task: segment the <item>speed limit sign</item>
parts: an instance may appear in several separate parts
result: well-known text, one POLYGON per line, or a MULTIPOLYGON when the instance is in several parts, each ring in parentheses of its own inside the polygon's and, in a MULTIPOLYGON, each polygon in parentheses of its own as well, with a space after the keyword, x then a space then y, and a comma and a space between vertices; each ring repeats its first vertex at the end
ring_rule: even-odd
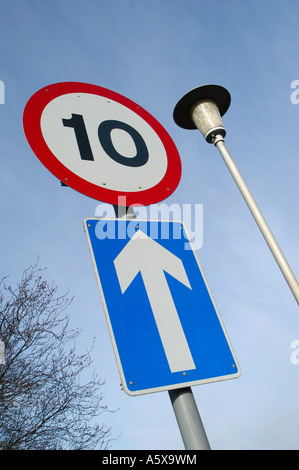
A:
POLYGON ((94 199, 117 205, 120 196, 125 196, 126 206, 142 204, 146 205, 156 203, 168 197, 176 188, 181 178, 181 163, 179 154, 173 141, 162 125, 144 109, 132 101, 117 93, 95 85, 73 82, 63 82, 44 87, 31 97, 25 107, 23 118, 23 124, 26 137, 33 151, 47 169, 68 186, 94 199))

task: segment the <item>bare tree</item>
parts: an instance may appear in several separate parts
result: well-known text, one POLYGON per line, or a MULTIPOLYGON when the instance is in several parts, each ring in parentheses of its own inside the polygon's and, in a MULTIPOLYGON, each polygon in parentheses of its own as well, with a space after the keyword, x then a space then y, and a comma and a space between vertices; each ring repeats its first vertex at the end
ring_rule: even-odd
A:
POLYGON ((90 351, 78 356, 76 352, 75 341, 81 331, 70 329, 69 316, 65 311, 71 302, 66 295, 58 296, 56 287, 50 285, 42 276, 42 270, 35 265, 29 268, 24 272, 20 283, 14 288, 7 285, 7 277, 0 282, 0 340, 4 343, 5 351, 4 363, 0 365, 0 449, 41 450, 57 450, 106 449, 109 445, 111 430, 104 425, 95 424, 95 418, 108 408, 102 404, 103 396, 99 388, 104 384, 97 376, 88 374, 91 362, 90 351))

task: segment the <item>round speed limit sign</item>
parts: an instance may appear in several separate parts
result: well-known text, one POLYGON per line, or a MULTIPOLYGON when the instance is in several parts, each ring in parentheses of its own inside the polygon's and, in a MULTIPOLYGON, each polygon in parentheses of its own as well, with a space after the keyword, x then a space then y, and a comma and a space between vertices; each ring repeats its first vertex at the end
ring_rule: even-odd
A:
POLYGON ((33 151, 47 169, 68 186, 94 199, 113 204, 119 204, 119 196, 125 196, 125 206, 156 203, 166 198, 176 189, 181 177, 181 163, 179 154, 173 141, 161 124, 145 110, 130 100, 112 91, 95 85, 73 82, 64 82, 51 85, 36 92, 29 100, 24 110, 23 123, 26 137, 33 151))

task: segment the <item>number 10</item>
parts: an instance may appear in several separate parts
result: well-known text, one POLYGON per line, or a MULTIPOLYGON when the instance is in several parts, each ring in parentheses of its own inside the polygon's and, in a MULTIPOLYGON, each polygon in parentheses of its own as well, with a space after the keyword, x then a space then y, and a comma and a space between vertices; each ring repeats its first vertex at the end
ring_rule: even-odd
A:
MULTIPOLYGON (((106 120, 99 124, 98 129, 98 137, 99 141, 107 155, 115 161, 120 164, 133 167, 137 167, 142 166, 147 163, 149 156, 148 150, 143 138, 136 129, 121 121, 111 120, 106 120), (136 155, 133 157, 126 157, 120 154, 114 147, 111 137, 111 131, 114 129, 121 129, 128 133, 133 139, 136 149, 136 155)), ((63 126, 73 128, 74 130, 77 143, 81 159, 87 161, 94 161, 94 158, 87 132, 83 116, 79 114, 73 114, 70 119, 62 119, 63 126)))

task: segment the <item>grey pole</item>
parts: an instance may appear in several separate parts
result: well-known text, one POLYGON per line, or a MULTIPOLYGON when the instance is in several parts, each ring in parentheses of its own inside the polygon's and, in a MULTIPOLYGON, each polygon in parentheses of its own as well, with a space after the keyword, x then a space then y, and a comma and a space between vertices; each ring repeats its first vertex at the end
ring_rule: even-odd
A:
POLYGON ((291 269, 279 246, 268 225, 238 169, 235 164, 227 148, 221 135, 217 135, 215 138, 215 145, 218 149, 234 179, 255 220, 271 251, 289 286, 298 304, 299 304, 299 285, 294 274, 291 269))
MULTIPOLYGON (((181 434, 186 450, 210 450, 210 448, 204 428, 201 420, 193 394, 190 387, 180 389, 170 390, 169 393, 170 398, 181 434)), ((132 219, 136 217, 133 207, 125 207, 114 205, 115 214, 117 218, 132 219)))
POLYGON ((186 450, 210 450, 210 446, 206 434, 192 391, 190 387, 180 389, 170 390, 169 394, 180 431, 186 450))
POLYGON ((299 284, 276 240, 237 167, 224 143, 224 138, 226 134, 221 117, 225 114, 230 104, 230 94, 225 88, 215 85, 207 85, 195 89, 185 95, 177 104, 174 111, 174 121, 181 127, 188 129, 194 129, 198 128, 208 143, 213 143, 217 148, 225 162, 253 216, 273 255, 293 294, 299 305, 299 284))

